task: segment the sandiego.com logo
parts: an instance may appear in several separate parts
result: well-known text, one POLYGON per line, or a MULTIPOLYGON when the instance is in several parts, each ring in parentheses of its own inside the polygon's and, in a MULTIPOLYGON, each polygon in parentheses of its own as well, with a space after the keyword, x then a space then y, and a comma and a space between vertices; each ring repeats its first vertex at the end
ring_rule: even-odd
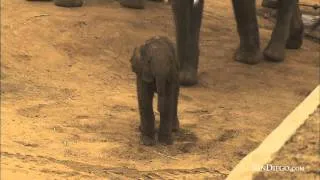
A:
POLYGON ((272 172, 270 171, 275 172, 298 172, 305 171, 305 168, 302 166, 285 166, 277 165, 267 164, 261 167, 257 167, 256 165, 255 169, 254 167, 255 171, 263 171, 272 172))

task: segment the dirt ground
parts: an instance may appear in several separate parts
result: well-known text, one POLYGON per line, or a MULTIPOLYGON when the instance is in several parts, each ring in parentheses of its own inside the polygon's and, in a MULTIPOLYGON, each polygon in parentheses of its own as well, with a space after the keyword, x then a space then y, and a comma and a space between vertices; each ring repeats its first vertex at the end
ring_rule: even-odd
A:
MULTIPOLYGON (((88 0, 84 7, 71 9, 57 7, 51 2, 30 2, 23 0, 1 0, 1 179, 139 179, 201 179, 205 178, 224 179, 238 162, 258 145, 318 84, 319 52, 319 44, 306 39, 302 48, 296 51, 288 49, 285 62, 279 63, 272 63, 264 61, 257 65, 251 66, 235 62, 232 57, 238 43, 238 39, 230 1, 206 1, 201 37, 201 51, 199 77, 199 85, 188 88, 182 88, 179 103, 179 115, 182 131, 176 135, 176 143, 171 146, 146 147, 139 144, 138 118, 135 84, 135 75, 131 72, 129 61, 133 48, 152 36, 165 35, 174 41, 174 29, 170 5, 149 2, 145 10, 135 10, 122 8, 115 0, 88 0)), ((272 32, 267 28, 260 28, 260 34, 263 48, 272 32)), ((267 23, 265 19, 259 18, 261 27, 267 23)))
POLYGON ((259 180, 272 180, 287 179, 310 180, 316 180, 320 178, 320 173, 319 169, 320 165, 319 157, 320 153, 319 146, 320 148, 319 138, 320 126, 319 115, 320 111, 319 107, 316 112, 311 116, 307 120, 306 122, 297 132, 286 144, 277 154, 274 159, 270 164, 275 165, 298 167, 304 167, 304 171, 288 172, 261 172, 257 174, 254 179, 259 180))

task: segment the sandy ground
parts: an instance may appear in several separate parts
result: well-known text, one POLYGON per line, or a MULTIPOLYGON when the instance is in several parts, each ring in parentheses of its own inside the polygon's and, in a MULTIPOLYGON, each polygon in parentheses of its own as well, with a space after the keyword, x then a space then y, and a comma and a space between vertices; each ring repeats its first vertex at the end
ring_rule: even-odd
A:
POLYGON ((291 138, 286 144, 278 153, 270 164, 280 166, 303 167, 305 170, 295 170, 295 172, 285 171, 287 172, 271 172, 273 171, 266 172, 266 171, 256 174, 254 180, 273 180, 286 179, 309 180, 316 180, 320 178, 320 173, 319 169, 320 165, 319 157, 320 153, 319 146, 320 148, 319 138, 320 126, 319 115, 320 112, 319 107, 314 114, 309 117, 304 125, 297 131, 296 135, 291 138))
MULTIPOLYGON (((298 51, 288 50, 286 60, 282 63, 271 63, 263 60, 259 65, 251 66, 235 62, 232 58, 238 42, 230 1, 207 1, 201 35, 201 50, 199 78, 199 85, 189 88, 182 88, 179 103, 179 113, 182 131, 176 135, 176 143, 171 146, 146 147, 139 144, 138 118, 134 74, 130 71, 129 60, 133 48, 152 36, 163 35, 174 40, 174 30, 170 5, 148 2, 146 10, 134 10, 122 8, 116 1, 106 0, 89 1, 83 8, 70 9, 56 7, 50 2, 29 2, 22 0, 1 0, 1 179, 136 179, 141 178, 148 179, 201 179, 205 178, 224 179, 236 164, 251 151, 280 123, 285 116, 309 94, 318 83, 319 51, 319 44, 306 39, 302 48, 298 51)), ((268 29, 261 28, 260 36, 264 48, 272 32, 268 29)), ((262 28, 266 20, 259 19, 262 28)))

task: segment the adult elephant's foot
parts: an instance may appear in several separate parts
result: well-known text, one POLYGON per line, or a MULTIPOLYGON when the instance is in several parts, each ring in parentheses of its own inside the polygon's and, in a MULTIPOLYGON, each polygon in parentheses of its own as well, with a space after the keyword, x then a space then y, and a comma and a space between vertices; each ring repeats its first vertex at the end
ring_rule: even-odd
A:
POLYGON ((274 43, 272 44, 269 43, 269 44, 264 51, 263 54, 266 59, 273 62, 280 62, 284 60, 285 54, 285 49, 284 45, 274 43))
POLYGON ((177 118, 177 120, 173 122, 172 127, 172 132, 178 132, 180 127, 179 121, 177 118))
POLYGON ((286 48, 289 49, 297 49, 301 48, 301 47, 303 43, 303 30, 300 30, 293 34, 291 34, 286 43, 286 48))
POLYGON ((168 145, 172 145, 173 143, 173 137, 171 135, 167 135, 159 134, 158 139, 159 143, 168 145))
POLYGON ((142 144, 148 146, 152 146, 156 144, 156 141, 154 136, 141 135, 141 140, 142 144))
POLYGON ((234 54, 234 59, 239 62, 247 64, 252 64, 250 65, 258 64, 262 58, 262 56, 260 50, 258 49, 250 51, 246 51, 241 49, 242 48, 238 48, 236 51, 235 56, 234 54))
POLYGON ((85 0, 54 0, 54 4, 57 6, 64 7, 81 7, 83 5, 84 1, 85 0))
POLYGON ((180 85, 186 86, 190 86, 194 85, 198 83, 197 76, 197 70, 191 70, 191 69, 189 70, 185 68, 180 70, 179 77, 180 85))
POLYGON ((145 5, 145 0, 121 0, 119 1, 121 5, 128 8, 139 9, 144 9, 145 5))

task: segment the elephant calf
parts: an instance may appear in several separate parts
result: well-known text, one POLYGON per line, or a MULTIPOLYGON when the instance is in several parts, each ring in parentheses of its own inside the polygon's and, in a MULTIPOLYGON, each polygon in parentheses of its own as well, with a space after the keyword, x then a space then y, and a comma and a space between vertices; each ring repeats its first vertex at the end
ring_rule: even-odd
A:
POLYGON ((176 58, 174 46, 172 42, 167 37, 154 37, 144 42, 146 43, 134 49, 134 52, 130 60, 133 72, 137 75, 137 91, 140 116, 140 122, 141 140, 144 145, 155 145, 155 119, 153 109, 153 99, 155 91, 158 95, 158 110, 160 113, 160 126, 158 136, 158 142, 170 145, 173 143, 172 131, 176 131, 179 127, 179 123, 177 115, 177 111, 179 91, 179 64, 176 58))

